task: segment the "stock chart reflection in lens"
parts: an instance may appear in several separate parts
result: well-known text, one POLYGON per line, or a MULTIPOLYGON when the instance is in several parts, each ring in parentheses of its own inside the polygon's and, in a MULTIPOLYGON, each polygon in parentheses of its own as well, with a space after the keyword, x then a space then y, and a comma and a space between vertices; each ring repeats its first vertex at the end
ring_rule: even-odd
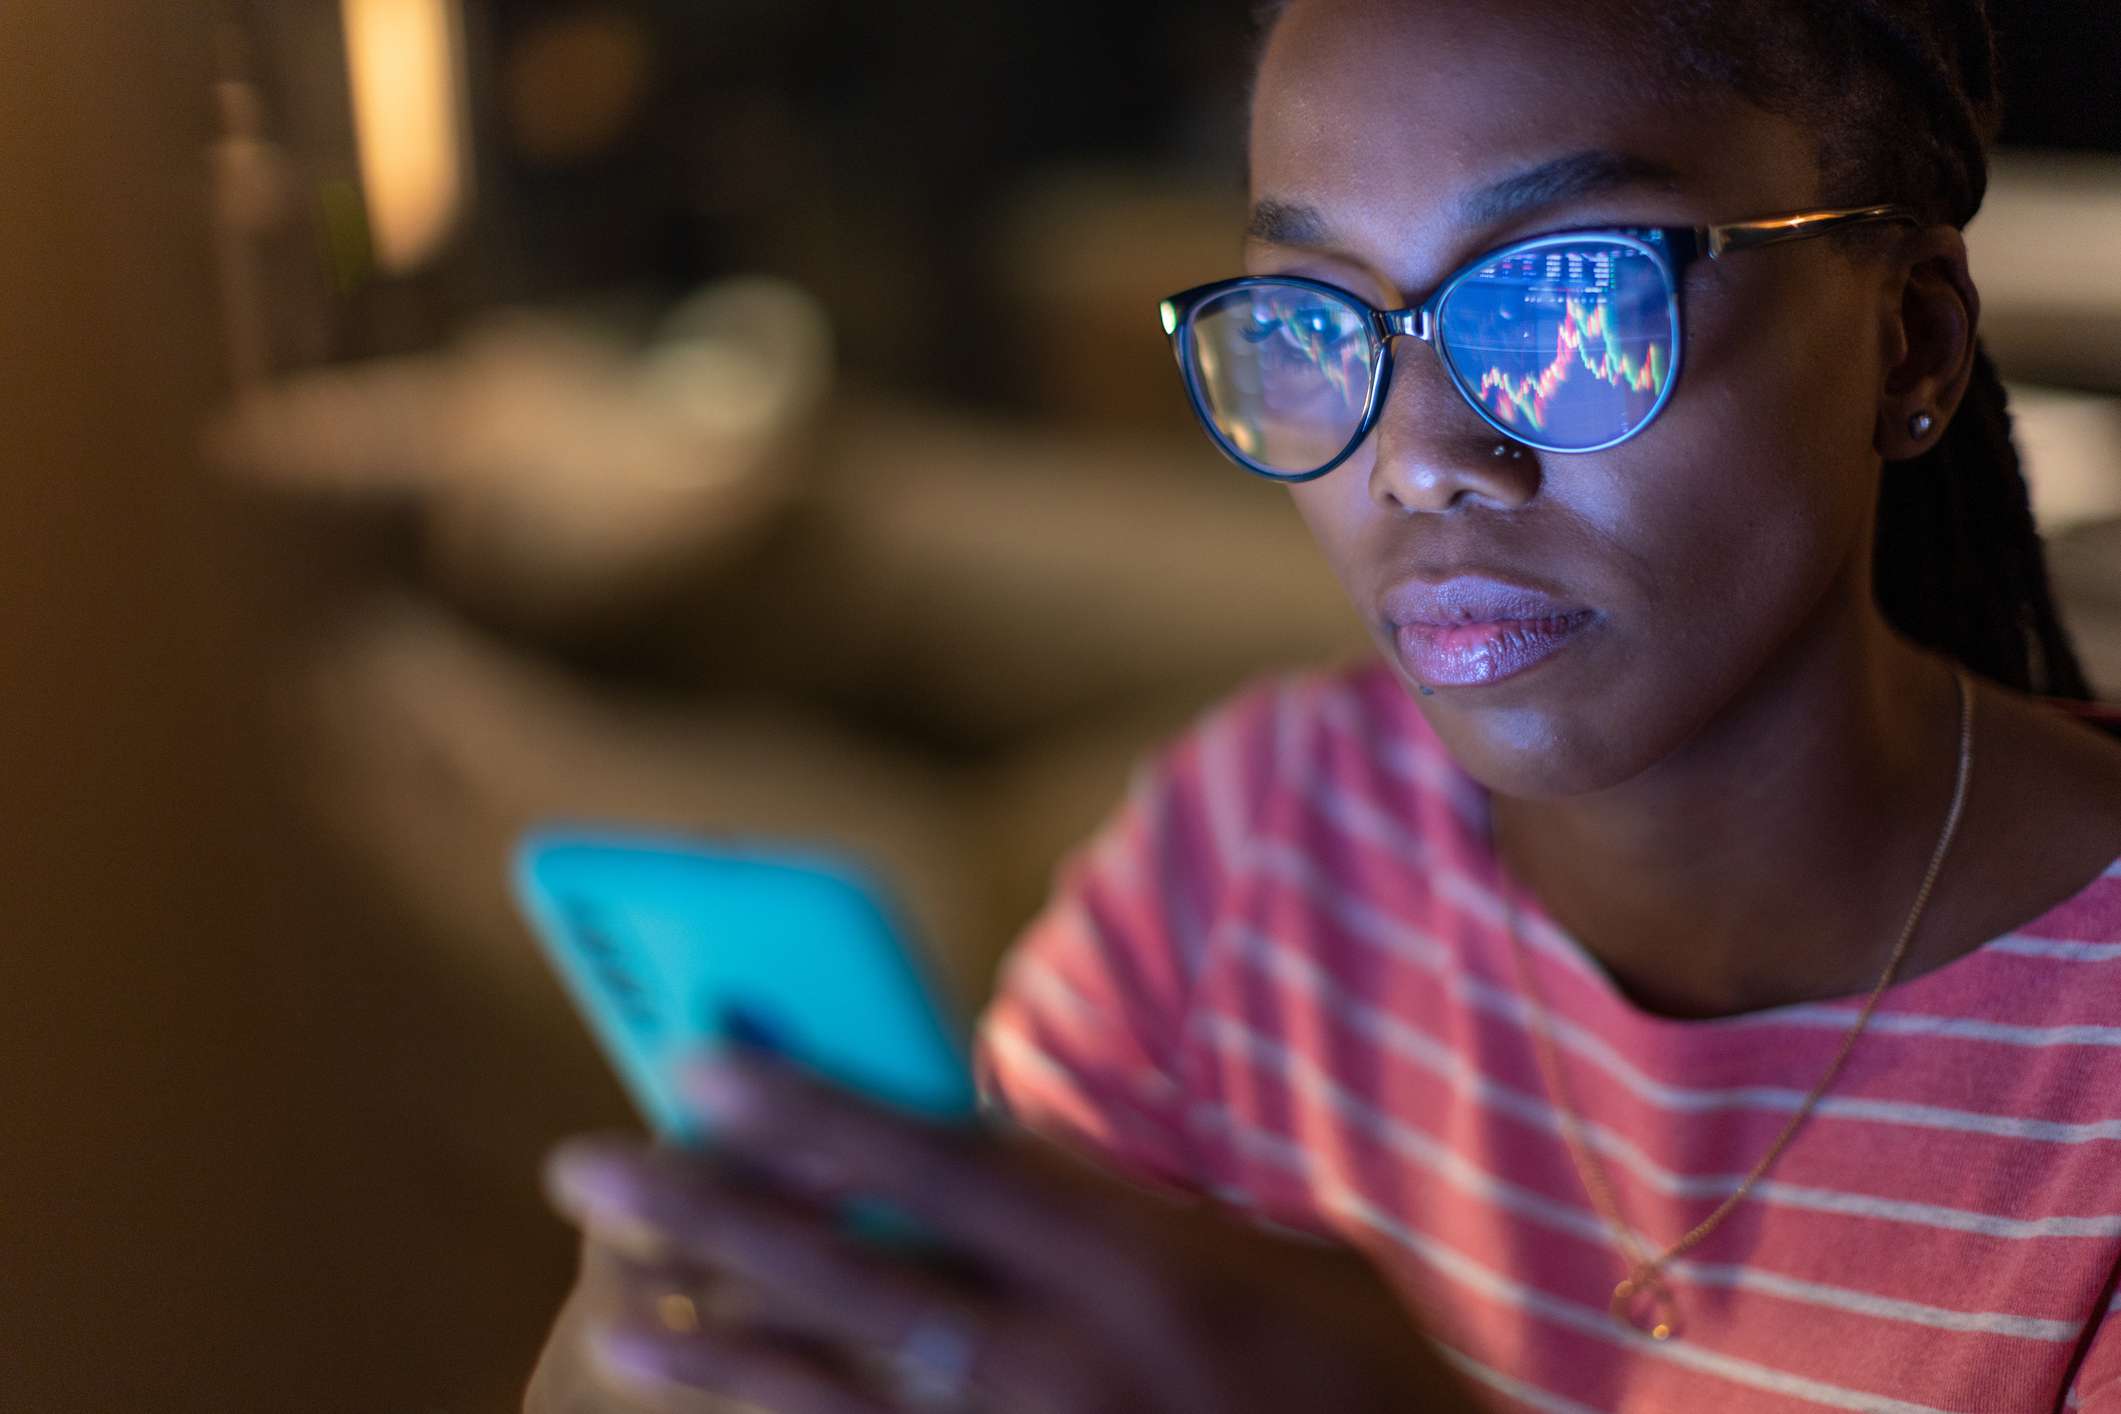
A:
POLYGON ((1649 252, 1630 243, 1594 238, 1547 241, 1519 249, 1463 278, 1442 304, 1438 330, 1445 355, 1461 385, 1501 427, 1533 443, 1557 449, 1587 450, 1604 446, 1629 434, 1655 411, 1669 386, 1676 335, 1676 306, 1661 265, 1649 252))
POLYGON ((1238 288, 1207 301, 1194 314, 1191 341, 1199 394, 1215 428, 1243 456, 1269 470, 1302 475, 1338 458, 1361 423, 1374 366, 1367 317, 1359 308, 1324 291, 1293 284, 1271 283, 1238 288))

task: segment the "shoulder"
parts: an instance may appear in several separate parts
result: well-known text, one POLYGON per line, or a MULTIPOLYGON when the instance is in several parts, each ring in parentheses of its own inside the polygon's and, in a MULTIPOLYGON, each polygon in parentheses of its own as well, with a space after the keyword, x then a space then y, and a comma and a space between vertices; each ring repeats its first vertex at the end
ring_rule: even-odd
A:
POLYGON ((1259 677, 1214 704, 1139 761, 1123 799, 1098 831, 1069 854, 1056 877, 1055 904, 1084 903, 1100 914, 1155 915, 1180 936, 1198 935, 1268 840, 1310 849, 1335 847, 1353 833, 1433 836, 1436 830, 1480 819, 1485 796, 1448 754, 1397 677, 1380 663, 1359 663, 1259 677))
POLYGON ((1985 913, 1969 930, 1975 936, 1990 936, 2008 931, 2031 936, 2100 943, 2121 942, 2121 744, 2088 725, 2077 710, 2057 710, 2057 704, 2000 689, 1983 690, 1975 727, 1974 794, 1969 802, 1969 823, 1981 822, 1965 857, 1980 881, 1985 913))
POLYGON ((1218 820, 1217 839, 1227 848, 1304 799, 1323 793, 1376 800, 1403 818, 1418 817, 1434 804, 1462 813, 1475 806, 1481 791, 1455 762, 1427 722, 1404 684, 1384 664, 1369 661, 1262 677, 1207 710, 1153 758, 1136 782, 1197 795, 1218 820))
POLYGON ((2108 704, 2058 702, 1998 689, 1984 695, 1987 733, 1977 719, 1977 751, 1990 757, 1991 775, 2013 785, 2023 808, 2021 818, 2050 821, 2041 834, 2068 834, 2099 842, 2111 857, 2121 854, 2121 742, 2112 734, 2121 712, 2108 704))
POLYGON ((1409 689, 1381 662, 1365 661, 1261 678, 1212 709, 1195 723, 1194 736, 1231 735, 1263 753, 1272 748, 1281 762, 1331 763, 1344 757, 1402 764, 1417 760, 1456 770, 1456 765, 1416 705, 1409 689))
POLYGON ((1255 878, 1263 843, 1276 839, 1337 860, 1354 835, 1406 827, 1406 813, 1374 797, 1393 793, 1417 800, 1447 800, 1462 781, 1399 680, 1381 665, 1361 664, 1260 677, 1214 704, 1142 761, 1119 809, 1062 864, 1046 905, 1011 947, 977 1031, 982 1089, 1002 1105, 1093 1137, 1106 1150, 1132 1152, 1148 1167, 1171 1167, 1182 1147, 1167 1114, 1175 1049, 1217 924, 1233 906, 1236 882, 1255 878))

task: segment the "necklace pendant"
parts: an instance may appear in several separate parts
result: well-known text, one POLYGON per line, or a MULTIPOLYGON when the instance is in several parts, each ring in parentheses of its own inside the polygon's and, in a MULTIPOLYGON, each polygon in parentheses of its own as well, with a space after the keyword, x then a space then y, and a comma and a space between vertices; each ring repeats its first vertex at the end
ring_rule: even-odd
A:
POLYGON ((1678 1316, 1676 1302, 1667 1286, 1653 1271, 1639 1270, 1615 1286, 1610 1306, 1611 1312, 1617 1319, 1647 1333, 1654 1339, 1661 1341, 1672 1338, 1678 1331, 1678 1316))

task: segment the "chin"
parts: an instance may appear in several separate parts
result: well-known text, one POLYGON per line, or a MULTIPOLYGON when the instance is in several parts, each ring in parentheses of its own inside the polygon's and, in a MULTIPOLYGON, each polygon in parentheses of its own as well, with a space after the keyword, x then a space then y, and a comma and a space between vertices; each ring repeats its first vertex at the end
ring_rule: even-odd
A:
POLYGON ((1508 682, 1475 689, 1442 689, 1433 698, 1420 696, 1418 686, 1400 670, 1402 684, 1452 757, 1470 776, 1494 793, 1522 799, 1553 799, 1590 794, 1622 784, 1646 770, 1656 758, 1639 750, 1639 743, 1613 741, 1611 723, 1631 718, 1577 694, 1533 691, 1507 692, 1508 682))
POLYGON ((1529 742, 1514 732, 1498 740, 1494 734, 1479 730, 1478 725, 1438 720, 1444 714, 1432 713, 1429 719, 1450 752, 1466 772, 1495 794, 1526 800, 1559 799, 1595 793, 1621 784, 1641 772, 1641 763, 1617 763, 1600 755, 1581 752, 1551 737, 1546 743, 1529 742))

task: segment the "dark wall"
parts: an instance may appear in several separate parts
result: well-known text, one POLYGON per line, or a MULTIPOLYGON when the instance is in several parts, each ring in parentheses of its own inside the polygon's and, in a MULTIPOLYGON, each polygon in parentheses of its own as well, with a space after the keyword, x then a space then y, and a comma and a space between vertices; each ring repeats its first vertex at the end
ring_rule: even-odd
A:
POLYGON ((500 1165, 521 1177, 501 1200, 483 1196, 444 1143, 452 1118, 551 1094, 535 1047, 504 1040, 476 1057, 445 1039, 410 1048, 404 1037, 470 1035, 485 1000, 419 949, 417 937, 328 870, 287 804, 267 685, 272 646, 302 632, 301 549, 284 525, 216 497, 191 454, 199 422, 222 382, 205 214, 210 32, 195 0, 103 6, 64 0, 0 3, 0 749, 0 1409, 12 1414, 484 1411, 511 1409, 570 1264, 563 1228, 542 1216, 533 1176, 538 1125, 500 1165))
POLYGON ((2030 146, 2121 152, 2121 43, 2121 7, 2108 0, 2004 0, 1993 12, 2006 73, 2005 141, 2030 146))
POLYGON ((195 29, 172 0, 115 10, 52 0, 13 0, 0 10, 0 425, 7 429, 0 493, 0 905, 0 1247, 0 1404, 45 1412, 177 1407, 226 1408, 250 1395, 241 1361, 266 1276, 233 1255, 253 1248, 269 1182, 251 1135, 274 1104, 260 1073, 262 1025, 247 957, 256 897, 236 884, 255 863, 252 776, 231 685, 247 681, 241 604, 181 445, 216 373, 197 211, 204 87, 195 29))
MULTIPOLYGON (((553 298, 625 282, 674 290, 738 267, 787 274, 812 288, 833 308, 849 370, 873 380, 987 402, 1023 401, 1016 364, 983 338, 1008 303, 988 249, 997 207, 1026 176, 1058 163, 1119 161, 1234 186, 1241 180, 1241 103, 1256 31, 1246 0, 984 0, 976 5, 850 0, 622 0, 658 53, 655 96, 626 137, 590 160, 558 165, 520 160, 499 124, 489 124, 479 253, 455 278, 477 295, 553 298)), ((2121 151, 2121 7, 2108 0, 1996 0, 2008 91, 2007 142, 2121 151)), ((495 66, 573 0, 495 0, 478 8, 482 50, 495 66)), ((490 118, 498 102, 490 69, 480 105, 490 118)))

